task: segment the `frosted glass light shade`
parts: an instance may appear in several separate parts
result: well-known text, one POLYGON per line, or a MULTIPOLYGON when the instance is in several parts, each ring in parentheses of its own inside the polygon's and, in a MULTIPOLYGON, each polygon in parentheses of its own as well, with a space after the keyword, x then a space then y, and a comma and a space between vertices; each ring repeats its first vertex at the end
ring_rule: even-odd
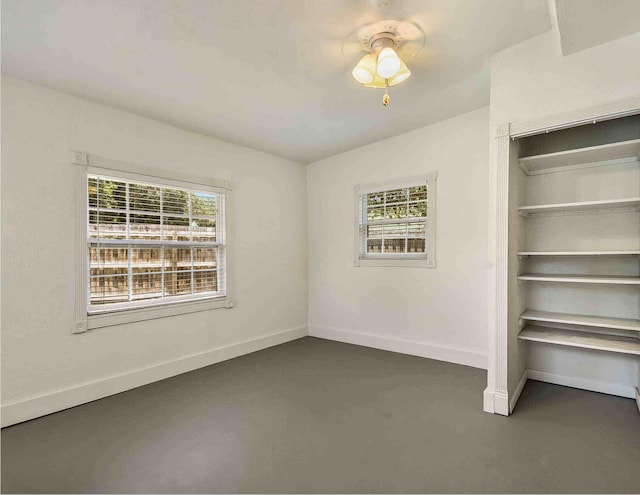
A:
POLYGON ((396 75, 400 69, 401 65, 401 61, 395 51, 391 47, 383 48, 378 55, 377 62, 377 74, 381 77, 387 79, 396 75))
POLYGON ((389 79, 389 86, 394 86, 408 79, 411 75, 410 71, 402 59, 399 59, 401 63, 400 68, 396 75, 389 79))
MULTIPOLYGON (((404 62, 400 59, 401 63, 401 67, 396 75, 388 79, 388 84, 390 88, 404 81, 410 77, 411 73, 404 62)), ((376 88, 383 89, 386 87, 385 83, 385 79, 381 77, 376 73, 374 78, 372 82, 363 85, 368 88, 376 88)))
POLYGON ((368 54, 362 57, 362 58, 354 68, 352 72, 353 77, 361 84, 369 84, 373 82, 376 74, 376 59, 372 54, 368 54))

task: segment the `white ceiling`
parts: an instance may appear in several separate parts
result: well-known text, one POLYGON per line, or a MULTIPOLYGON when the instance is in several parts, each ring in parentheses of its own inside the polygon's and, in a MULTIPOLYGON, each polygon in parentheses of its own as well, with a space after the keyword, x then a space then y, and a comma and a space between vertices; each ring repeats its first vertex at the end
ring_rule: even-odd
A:
POLYGON ((490 55, 551 28, 547 0, 112 0, 2 0, 2 69, 3 73, 232 142, 307 163, 489 104, 489 78, 486 62, 490 55), (419 24, 426 33, 425 49, 407 63, 414 74, 406 83, 391 89, 391 106, 383 108, 380 90, 361 88, 349 75, 359 56, 343 56, 342 44, 360 25, 386 18, 409 19, 419 24))
POLYGON ((562 52, 564 56, 610 41, 635 33, 640 31, 640 0, 554 0, 562 52))

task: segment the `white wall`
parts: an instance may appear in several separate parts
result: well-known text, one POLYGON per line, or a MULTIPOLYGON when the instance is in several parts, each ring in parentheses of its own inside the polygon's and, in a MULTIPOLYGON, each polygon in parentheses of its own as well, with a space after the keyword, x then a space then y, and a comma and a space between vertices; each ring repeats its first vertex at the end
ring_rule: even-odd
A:
POLYGON ((483 108, 460 116, 311 164, 307 174, 309 241, 309 332, 313 335, 486 368, 488 243, 487 236, 488 108, 483 108), (354 237, 354 184, 376 182, 422 174, 437 170, 437 268, 353 267, 354 237))
POLYGON ((305 335, 307 318, 307 272, 305 168, 300 164, 182 130, 167 125, 10 78, 2 78, 2 399, 4 424, 42 414, 246 352, 305 335), (70 334, 74 304, 74 170, 70 162, 70 150, 82 150, 106 157, 153 167, 230 180, 234 188, 231 199, 235 219, 235 265, 230 267, 236 307, 99 329, 76 335, 70 334))
MULTIPOLYGON (((489 226, 490 258, 495 261, 495 209, 496 159, 493 135, 495 127, 504 123, 523 122, 599 106, 640 96, 640 64, 637 57, 640 52, 640 33, 563 57, 560 52, 556 33, 550 31, 501 52, 494 57, 490 64, 491 78, 490 115, 491 127, 491 158, 489 171, 490 203, 489 226)), ((587 351, 560 349, 549 351, 549 346, 530 345, 528 367, 553 375, 559 380, 567 376, 567 383, 593 384, 601 389, 610 386, 611 391, 622 385, 627 387, 638 380, 638 367, 632 358, 602 355, 596 357, 598 363, 606 362, 607 366, 585 366, 584 356, 587 351), (609 369, 598 377, 593 375, 596 368, 609 369), (553 358, 545 359, 541 352, 552 354, 553 358)), ((495 274, 493 269, 489 281, 489 329, 495 329, 495 274)), ((509 376, 509 389, 512 394, 519 377, 509 376)), ((512 357, 517 356, 517 349, 512 348, 512 357)))

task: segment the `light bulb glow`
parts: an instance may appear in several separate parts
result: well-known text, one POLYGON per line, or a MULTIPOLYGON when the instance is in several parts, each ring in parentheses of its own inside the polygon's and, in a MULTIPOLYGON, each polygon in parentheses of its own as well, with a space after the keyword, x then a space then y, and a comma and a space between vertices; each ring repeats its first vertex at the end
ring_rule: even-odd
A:
POLYGON ((369 84, 373 82, 375 77, 375 73, 376 59, 370 54, 368 54, 361 58, 361 59, 352 71, 352 75, 359 83, 364 84, 369 84))
POLYGON ((401 62, 395 51, 391 47, 386 47, 379 52, 377 59, 377 74, 381 77, 387 79, 396 75, 401 67, 401 62))

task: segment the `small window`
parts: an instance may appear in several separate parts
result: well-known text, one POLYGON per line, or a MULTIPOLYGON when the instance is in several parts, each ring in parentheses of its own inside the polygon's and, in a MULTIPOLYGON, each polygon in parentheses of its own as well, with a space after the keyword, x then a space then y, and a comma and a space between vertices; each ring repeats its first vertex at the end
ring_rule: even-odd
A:
POLYGON ((433 173, 426 177, 410 179, 374 185, 358 185, 355 189, 357 223, 356 232, 356 250, 354 264, 358 266, 416 266, 435 267, 435 184, 436 174, 433 173))

